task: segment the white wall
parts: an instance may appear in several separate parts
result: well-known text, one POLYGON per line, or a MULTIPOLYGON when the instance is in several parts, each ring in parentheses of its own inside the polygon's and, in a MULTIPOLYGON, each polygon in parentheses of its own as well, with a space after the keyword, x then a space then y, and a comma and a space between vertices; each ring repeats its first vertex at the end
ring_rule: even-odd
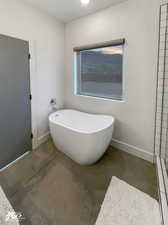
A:
POLYGON ((72 22, 66 25, 66 67, 65 88, 66 92, 65 99, 65 104, 67 108, 75 108, 84 111, 95 113, 102 113, 112 115, 117 118, 114 135, 114 139, 121 144, 125 143, 127 148, 132 147, 131 151, 138 150, 153 153, 154 141, 154 128, 155 106, 157 67, 158 26, 159 10, 159 0, 128 0, 128 1, 72 22), (73 93, 73 47, 107 41, 121 38, 126 38, 124 62, 125 96, 124 102, 114 101, 88 97, 76 96, 73 93))
POLYGON ((22 3, 22 1, 8 0, 0 0, 0 33, 11 36, 26 40, 30 42, 30 50, 32 55, 31 66, 31 86, 33 98, 32 108, 33 116, 33 131, 35 135, 35 141, 40 140, 42 136, 48 132, 48 114, 50 110, 49 102, 52 97, 56 97, 59 104, 63 105, 63 89, 64 63, 64 25, 53 18, 38 11, 29 6, 22 3))

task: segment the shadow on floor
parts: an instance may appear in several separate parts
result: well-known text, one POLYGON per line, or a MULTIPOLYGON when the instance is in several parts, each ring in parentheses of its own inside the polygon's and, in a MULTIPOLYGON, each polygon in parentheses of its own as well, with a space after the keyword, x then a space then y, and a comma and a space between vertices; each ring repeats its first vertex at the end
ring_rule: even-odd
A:
POLYGON ((157 199, 157 189, 155 167, 150 163, 116 149, 110 147, 102 159, 97 164, 90 166, 81 166, 77 164, 60 152, 56 150, 51 140, 40 146, 37 150, 31 153, 23 159, 17 162, 17 163, 0 174, 0 183, 16 212, 21 212, 25 218, 21 221, 21 225, 94 225, 107 189, 112 177, 115 176, 123 180, 144 192, 157 199))

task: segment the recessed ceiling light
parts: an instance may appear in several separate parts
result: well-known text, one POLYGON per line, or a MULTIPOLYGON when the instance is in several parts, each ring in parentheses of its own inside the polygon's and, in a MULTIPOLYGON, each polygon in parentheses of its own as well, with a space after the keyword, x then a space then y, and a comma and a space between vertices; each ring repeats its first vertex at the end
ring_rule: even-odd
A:
POLYGON ((80 0, 83 6, 84 5, 88 5, 90 2, 90 0, 80 0))

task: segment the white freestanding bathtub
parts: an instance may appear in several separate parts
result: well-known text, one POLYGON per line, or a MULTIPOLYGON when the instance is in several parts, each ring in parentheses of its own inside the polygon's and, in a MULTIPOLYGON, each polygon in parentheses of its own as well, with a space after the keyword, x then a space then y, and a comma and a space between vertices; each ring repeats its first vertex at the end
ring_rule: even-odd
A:
POLYGON ((111 142, 115 119, 111 116, 99 115, 95 115, 81 112, 73 110, 62 110, 54 113, 49 116, 49 123, 51 135, 54 142, 57 148, 62 152, 78 163, 82 165, 87 165, 92 164, 99 160, 106 150, 111 142))

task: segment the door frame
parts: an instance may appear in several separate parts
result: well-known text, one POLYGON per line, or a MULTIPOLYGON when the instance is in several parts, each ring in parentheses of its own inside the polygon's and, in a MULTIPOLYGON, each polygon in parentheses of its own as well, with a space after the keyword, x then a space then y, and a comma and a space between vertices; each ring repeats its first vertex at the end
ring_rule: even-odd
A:
POLYGON ((36 110, 38 106, 37 105, 37 100, 36 102, 37 97, 37 93, 35 92, 36 88, 37 80, 37 54, 36 50, 37 48, 36 41, 27 40, 25 41, 28 41, 29 45, 30 61, 29 59, 30 77, 30 92, 32 96, 31 105, 31 124, 33 137, 32 140, 32 150, 35 150, 38 146, 38 129, 37 131, 38 119, 37 110, 36 110))

